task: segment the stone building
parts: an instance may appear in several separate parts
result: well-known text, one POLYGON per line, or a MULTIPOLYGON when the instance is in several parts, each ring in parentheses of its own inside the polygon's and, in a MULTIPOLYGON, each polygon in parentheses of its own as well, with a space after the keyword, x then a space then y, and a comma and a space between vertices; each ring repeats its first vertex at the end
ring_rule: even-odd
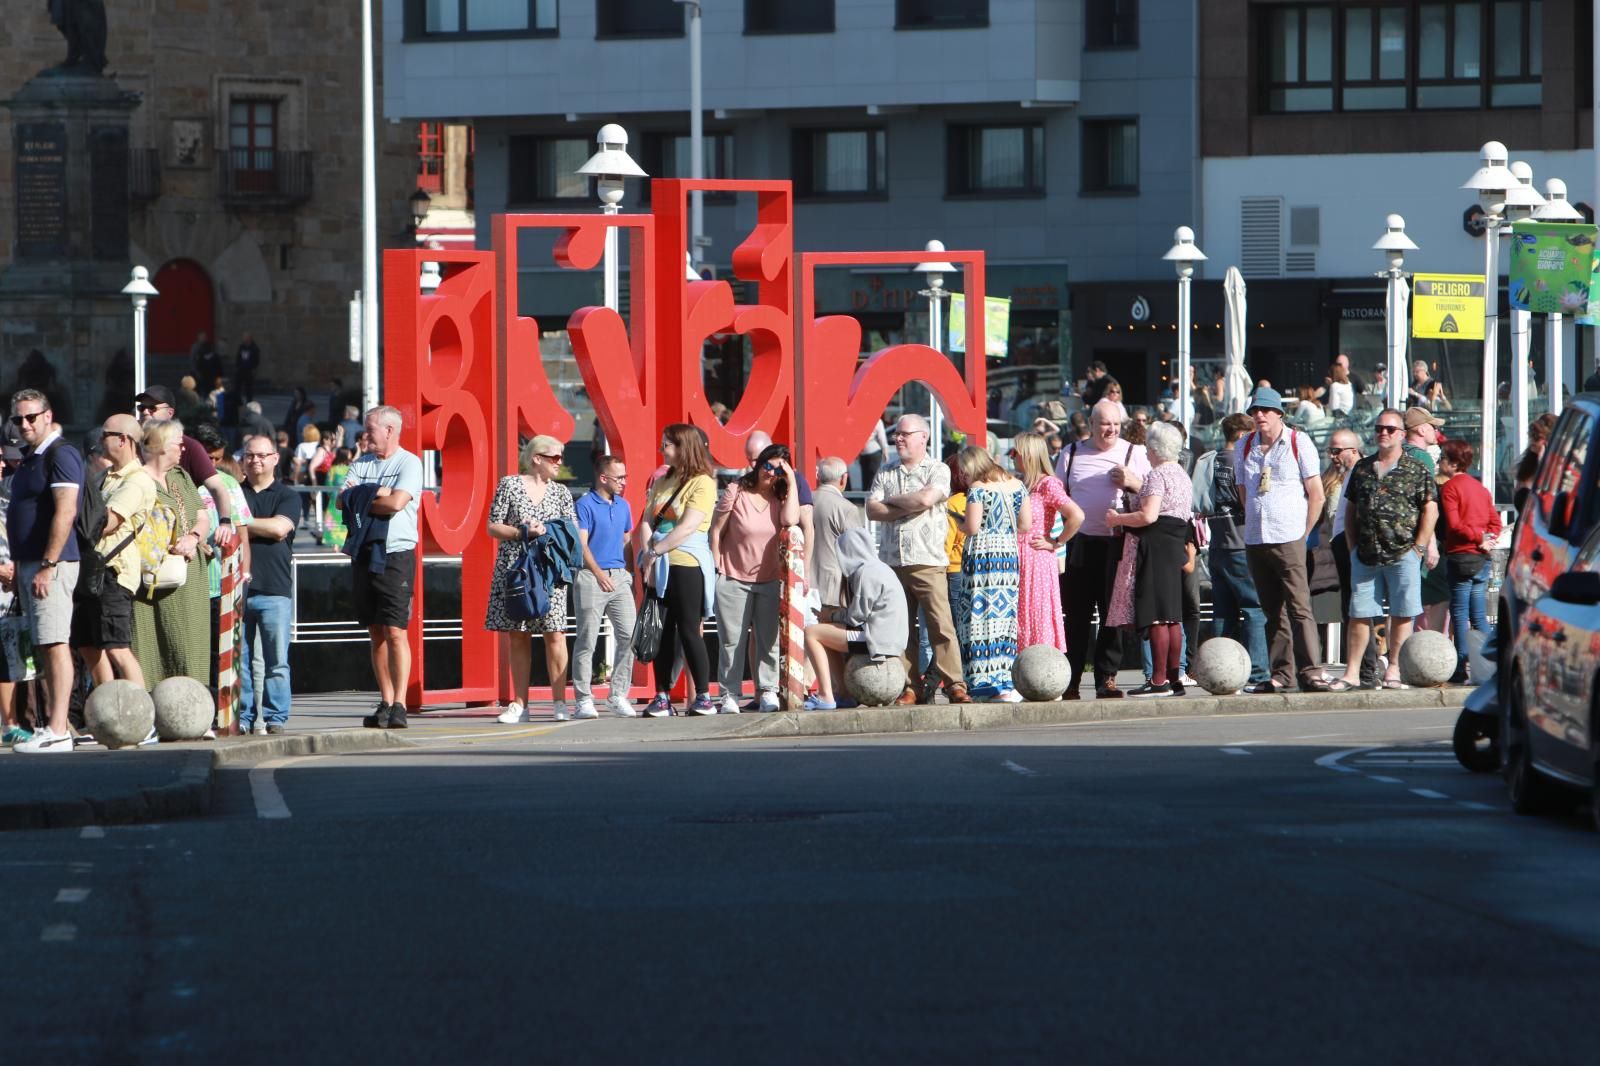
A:
MULTIPOLYGON (((17 128, 8 110, 0 109, 0 383, 8 393, 29 350, 39 348, 53 367, 71 423, 85 425, 103 405, 114 352, 132 347, 129 302, 117 293, 133 265, 146 265, 161 296, 150 303, 148 380, 176 385, 200 331, 218 339, 229 375, 240 336, 251 333, 264 353, 260 380, 270 392, 302 384, 319 396, 333 377, 358 384, 360 369, 349 362, 349 302, 361 283, 361 79, 359 6, 230 0, 125 3, 107 2, 109 78, 138 97, 128 129, 128 262, 98 263, 89 282, 56 287, 18 280, 17 239, 26 226, 17 209, 17 128)), ((378 217, 380 247, 402 246, 415 239, 409 197, 417 186, 418 126, 379 120, 378 217)), ((63 58, 65 42, 49 21, 46 3, 10 4, 7 33, 0 36, 0 99, 12 99, 30 78, 63 58)))

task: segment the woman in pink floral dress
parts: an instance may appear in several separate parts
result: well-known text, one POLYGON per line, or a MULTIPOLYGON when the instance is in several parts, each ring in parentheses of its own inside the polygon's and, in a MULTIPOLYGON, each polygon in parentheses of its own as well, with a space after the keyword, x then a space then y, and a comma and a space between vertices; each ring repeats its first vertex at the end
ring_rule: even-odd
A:
POLYGON ((1018 618, 1018 649, 1044 643, 1066 652, 1056 550, 1076 533, 1084 518, 1082 511, 1066 493, 1061 481, 1052 474, 1046 438, 1035 431, 1015 437, 1011 454, 1019 477, 1030 492, 1032 525, 1019 531, 1020 595, 1018 618), (1054 534, 1058 514, 1063 525, 1059 534, 1054 534))

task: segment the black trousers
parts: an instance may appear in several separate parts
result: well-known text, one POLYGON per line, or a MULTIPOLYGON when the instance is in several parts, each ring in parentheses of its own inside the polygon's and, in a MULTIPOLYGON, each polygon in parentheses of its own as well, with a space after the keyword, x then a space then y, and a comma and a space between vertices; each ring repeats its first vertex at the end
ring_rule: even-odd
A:
MULTIPOLYGON (((1349 622, 1349 608, 1352 591, 1350 554, 1345 536, 1334 537, 1330 545, 1340 583, 1340 612, 1346 626, 1349 622)), ((1377 639, 1369 639, 1366 643, 1359 674, 1362 685, 1376 685, 1381 678, 1378 661, 1377 639)))
POLYGON ((658 692, 670 692, 673 678, 673 667, 678 645, 682 645, 685 663, 693 681, 695 693, 709 694, 709 657, 701 632, 704 603, 704 576, 699 566, 672 565, 664 598, 663 627, 659 650, 653 664, 658 692))
MULTIPOLYGON (((1108 614, 1114 577, 1121 555, 1123 538, 1079 535, 1070 544, 1067 567, 1060 580, 1065 632, 1072 679, 1081 678, 1085 662, 1090 658, 1092 617, 1097 607, 1102 621, 1108 614)), ((1114 680, 1122 662, 1121 633, 1102 624, 1093 638, 1092 659, 1096 688, 1114 680)))

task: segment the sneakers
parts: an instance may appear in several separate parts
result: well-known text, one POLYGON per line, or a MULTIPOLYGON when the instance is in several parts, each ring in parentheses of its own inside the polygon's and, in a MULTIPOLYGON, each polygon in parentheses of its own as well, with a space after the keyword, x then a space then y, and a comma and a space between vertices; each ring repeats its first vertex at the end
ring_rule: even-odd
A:
POLYGON ((1131 698, 1145 698, 1168 697, 1174 695, 1171 683, 1147 683, 1126 694, 1131 698))
MULTIPOLYGON (((1186 696, 1186 683, 1181 679, 1170 682, 1170 686, 1173 696, 1178 697, 1182 697, 1186 696)), ((1193 684, 1191 679, 1187 684, 1193 684)))
POLYGON ((708 716, 717 714, 716 707, 708 695, 702 693, 694 698, 687 710, 687 714, 698 716, 708 716))
POLYGON ((0 734, 0 745, 11 746, 29 740, 34 734, 29 730, 19 725, 6 728, 3 734, 0 734))
POLYGON ((30 754, 59 754, 71 752, 74 745, 71 733, 59 734, 46 727, 34 733, 27 739, 14 743, 14 750, 19 753, 30 754))
POLYGON ((1185 672, 1181 674, 1177 680, 1176 684, 1186 687, 1193 687, 1198 684, 1192 677, 1185 672))
POLYGON ((408 728, 405 705, 397 702, 389 705, 389 710, 386 728, 391 729, 403 729, 408 728))
POLYGON ((619 693, 614 693, 607 698, 608 709, 613 716, 624 718, 634 718, 639 715, 625 694, 619 693))
POLYGON ((138 746, 150 746, 160 744, 160 738, 156 730, 153 726, 146 737, 138 743, 138 746))
POLYGON ((363 726, 367 728, 387 728, 389 712, 389 704, 380 702, 373 713, 364 717, 362 721, 363 726))
POLYGON ((599 714, 591 697, 584 697, 577 700, 573 718, 585 720, 598 718, 599 714))
POLYGON ((764 713, 771 713, 780 710, 780 703, 776 692, 768 691, 762 691, 759 696, 759 710, 764 713))
POLYGON ((561 722, 569 720, 569 716, 567 704, 564 700, 558 700, 552 702, 552 710, 554 721, 561 722))
POLYGON ((267 735, 282 735, 286 733, 286 728, 283 724, 277 723, 270 723, 265 727, 267 735))
POLYGON ((731 695, 724 695, 719 702, 718 713, 736 715, 741 713, 741 709, 735 697, 731 695))
POLYGON ((1024 702, 1022 695, 1014 689, 1009 689, 1000 693, 996 698, 996 702, 1013 703, 1019 703, 1024 702))
POLYGON ((645 711, 646 716, 654 718, 667 717, 672 715, 674 711, 670 696, 664 693, 658 693, 654 700, 648 705, 645 711))
POLYGON ((497 721, 502 724, 516 724, 526 721, 526 712, 523 704, 513 701, 507 705, 507 709, 497 716, 497 721))

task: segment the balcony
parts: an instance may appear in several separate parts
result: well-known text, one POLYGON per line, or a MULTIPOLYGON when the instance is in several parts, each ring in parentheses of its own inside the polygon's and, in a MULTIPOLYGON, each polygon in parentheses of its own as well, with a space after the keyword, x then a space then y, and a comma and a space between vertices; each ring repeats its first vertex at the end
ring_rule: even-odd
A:
POLYGON ((268 149, 231 149, 220 153, 220 197, 225 205, 242 208, 270 209, 292 207, 306 202, 311 198, 313 186, 312 155, 309 151, 283 151, 268 149))
POLYGON ((159 149, 151 148, 132 148, 129 153, 129 193, 131 201, 135 203, 147 203, 158 199, 161 193, 161 169, 159 149))

